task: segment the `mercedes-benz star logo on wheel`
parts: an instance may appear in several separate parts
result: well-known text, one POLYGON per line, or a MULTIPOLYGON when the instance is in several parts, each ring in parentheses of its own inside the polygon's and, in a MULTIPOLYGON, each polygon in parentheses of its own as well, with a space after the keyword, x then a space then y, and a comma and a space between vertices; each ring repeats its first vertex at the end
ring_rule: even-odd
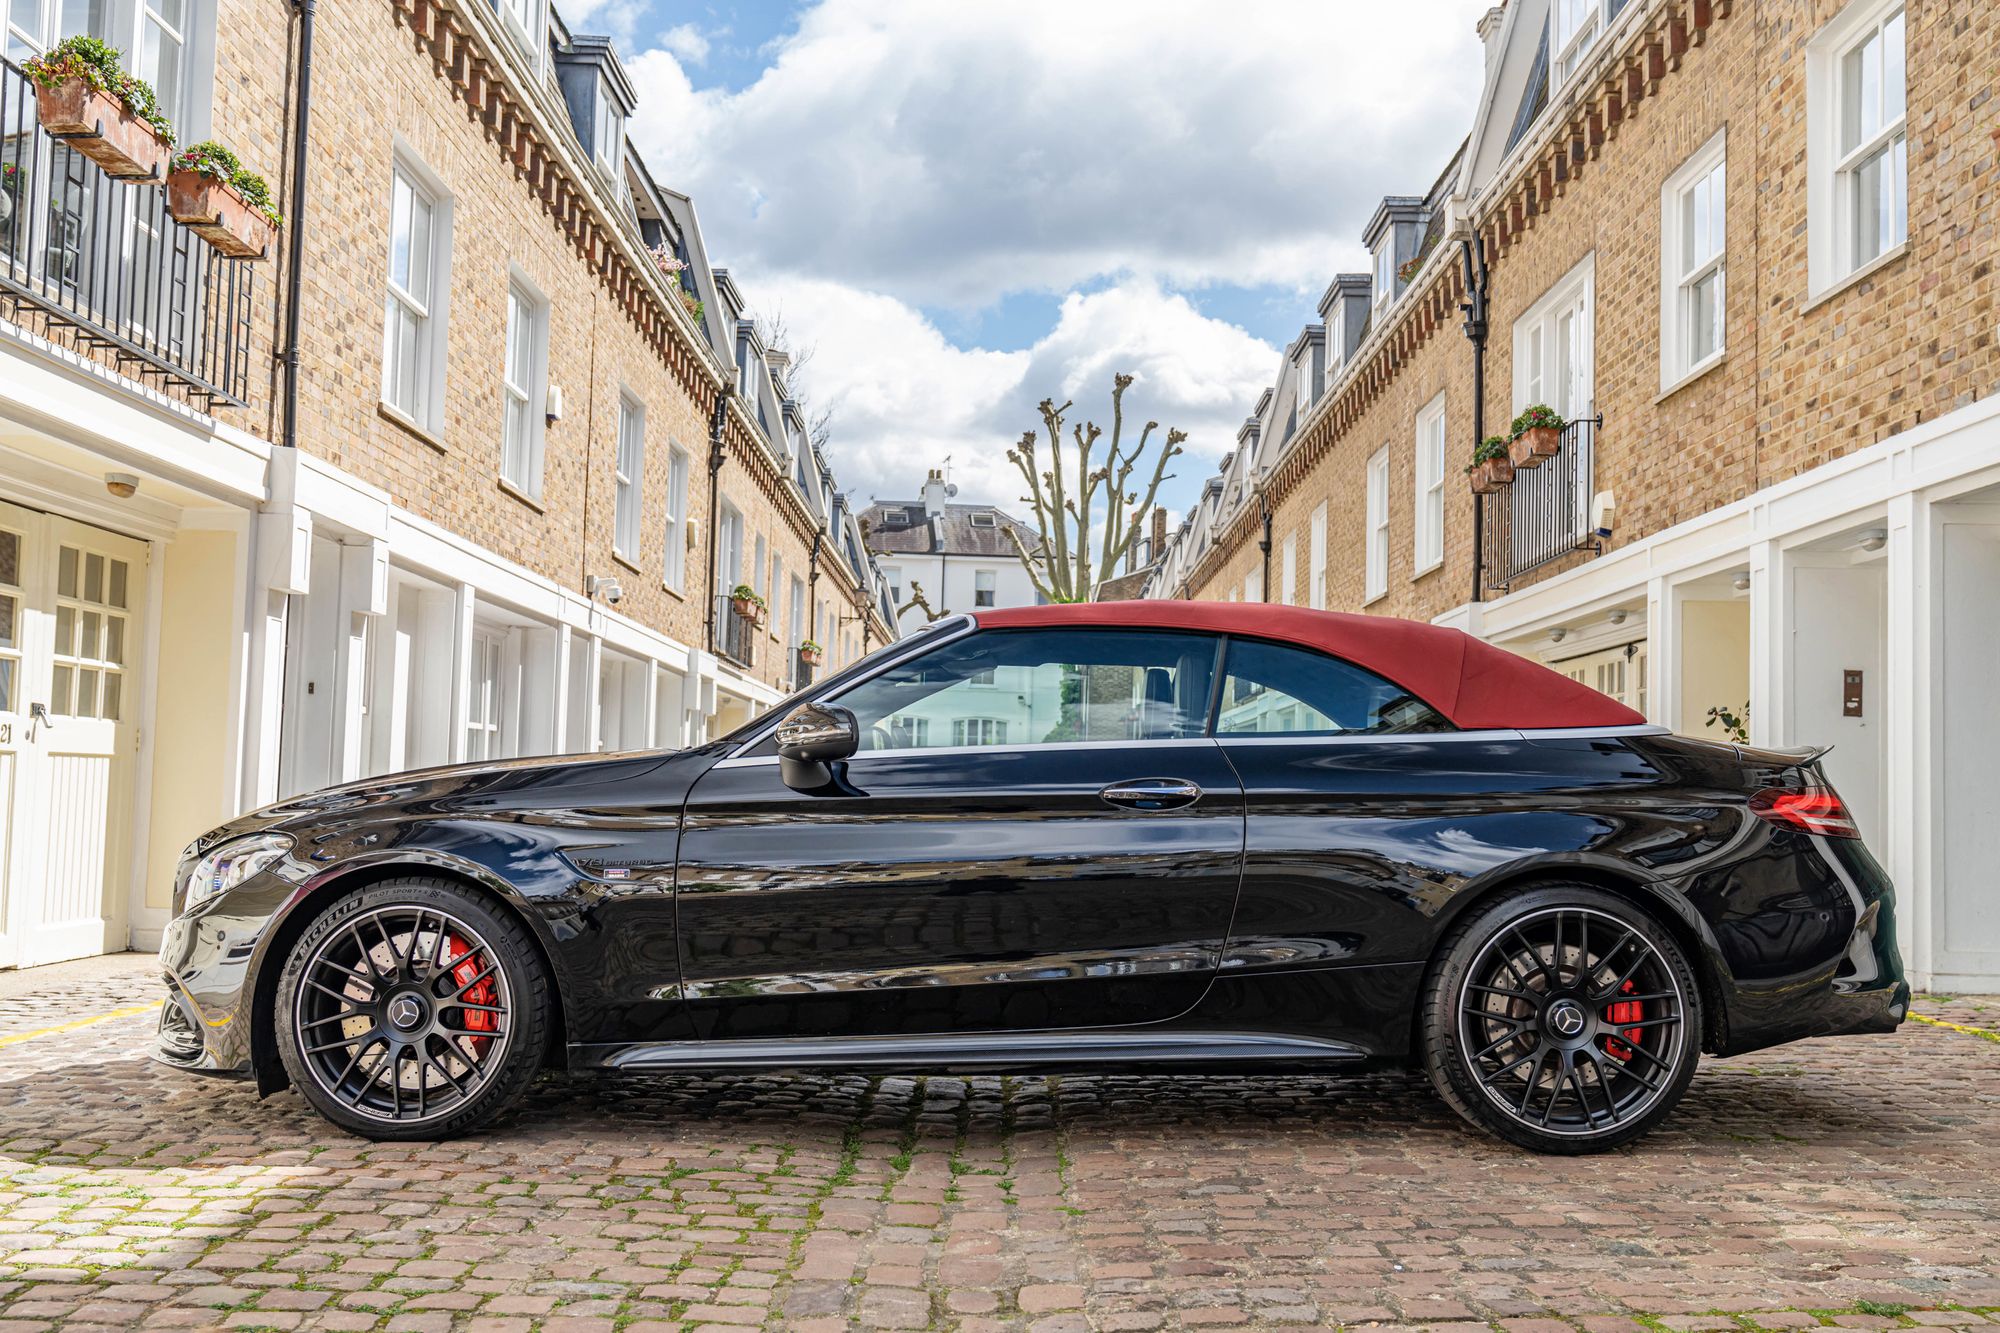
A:
POLYGON ((421 1007, 415 999, 407 994, 393 999, 388 1008, 388 1015, 392 1023, 398 1028, 407 1030, 415 1026, 421 1017, 421 1007))
POLYGON ((1584 1028, 1586 1021, 1584 1013, 1574 1002, 1564 1001, 1551 1008, 1548 1021, 1553 1030, 1559 1035, 1567 1038, 1577 1036, 1584 1028))

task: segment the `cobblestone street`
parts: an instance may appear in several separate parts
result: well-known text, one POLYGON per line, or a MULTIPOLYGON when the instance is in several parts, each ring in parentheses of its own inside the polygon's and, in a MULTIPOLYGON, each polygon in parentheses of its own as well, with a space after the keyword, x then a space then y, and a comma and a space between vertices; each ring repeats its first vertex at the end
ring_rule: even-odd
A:
POLYGON ((153 1022, 145 1013, 64 1027, 144 1000, 147 961, 132 956, 53 974, 53 991, 17 975, 0 988, 0 1328, 175 1327, 624 1330, 686 1327, 1127 1329, 1324 1324, 1487 1325, 1524 1333, 1989 1324, 2000 1301, 2000 1005, 1934 999, 1901 1035, 1809 1044, 1706 1066, 1670 1126, 1635 1148, 1595 1159, 1554 1160, 1517 1153, 1458 1124, 1418 1078, 1062 1078, 664 1077, 621 1083, 548 1080, 498 1132, 446 1145, 373 1145, 331 1129, 288 1093, 261 1105, 246 1087, 160 1070, 142 1056, 153 1022))

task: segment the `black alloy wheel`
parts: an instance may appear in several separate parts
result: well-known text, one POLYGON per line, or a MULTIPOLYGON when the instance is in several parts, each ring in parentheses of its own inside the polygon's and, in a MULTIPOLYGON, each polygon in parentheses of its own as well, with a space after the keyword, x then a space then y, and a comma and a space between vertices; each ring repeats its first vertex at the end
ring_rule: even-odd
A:
POLYGON ((341 900, 310 924, 287 958, 279 983, 276 1022, 280 1053, 293 1083, 324 1116, 351 1131, 376 1139, 442 1138, 488 1124, 518 1099, 538 1069, 548 1037, 548 998, 538 958, 522 927, 452 880, 388 880, 341 900))
POLYGON ((1599 1151, 1632 1141, 1662 1120, 1682 1095, 1698 1063, 1701 1029, 1699 992, 1691 967, 1670 932, 1628 902, 1585 886, 1547 886, 1499 900, 1456 929, 1448 940, 1425 1001, 1426 1066, 1439 1093, 1465 1118, 1512 1142, 1540 1151, 1571 1154, 1599 1151))

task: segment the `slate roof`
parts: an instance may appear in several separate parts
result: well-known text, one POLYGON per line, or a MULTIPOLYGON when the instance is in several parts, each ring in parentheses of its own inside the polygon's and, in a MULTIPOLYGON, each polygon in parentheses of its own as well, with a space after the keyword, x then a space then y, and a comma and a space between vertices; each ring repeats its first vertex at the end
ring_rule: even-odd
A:
POLYGON ((1041 541, 1036 529, 989 505, 947 503, 936 524, 927 521, 922 501, 877 501, 863 512, 868 548, 879 555, 937 554, 1013 558, 1017 552, 1006 534, 1010 527, 1018 532, 1025 547, 1032 552, 1041 541), (992 515, 992 526, 974 525, 974 514, 992 515))

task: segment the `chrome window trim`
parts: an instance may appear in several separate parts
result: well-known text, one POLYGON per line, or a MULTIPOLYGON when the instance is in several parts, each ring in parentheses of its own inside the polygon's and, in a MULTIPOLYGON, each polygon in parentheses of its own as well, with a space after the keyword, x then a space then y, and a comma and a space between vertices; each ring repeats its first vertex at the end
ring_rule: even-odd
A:
MULTIPOLYGON (((1495 742, 1672 734, 1669 728, 1655 724, 1627 724, 1603 727, 1491 729, 1432 732, 1268 735, 1255 733, 1229 733, 1208 737, 1042 742, 980 746, 899 747, 858 752, 849 762, 888 757, 1022 753, 1048 753, 1072 750, 1092 750, 1112 746, 1142 746, 1152 751, 1206 745, 1256 745, 1325 746, 1495 742)), ((738 753, 716 762, 715 768, 737 768, 777 764, 777 756, 750 756, 738 753)))

